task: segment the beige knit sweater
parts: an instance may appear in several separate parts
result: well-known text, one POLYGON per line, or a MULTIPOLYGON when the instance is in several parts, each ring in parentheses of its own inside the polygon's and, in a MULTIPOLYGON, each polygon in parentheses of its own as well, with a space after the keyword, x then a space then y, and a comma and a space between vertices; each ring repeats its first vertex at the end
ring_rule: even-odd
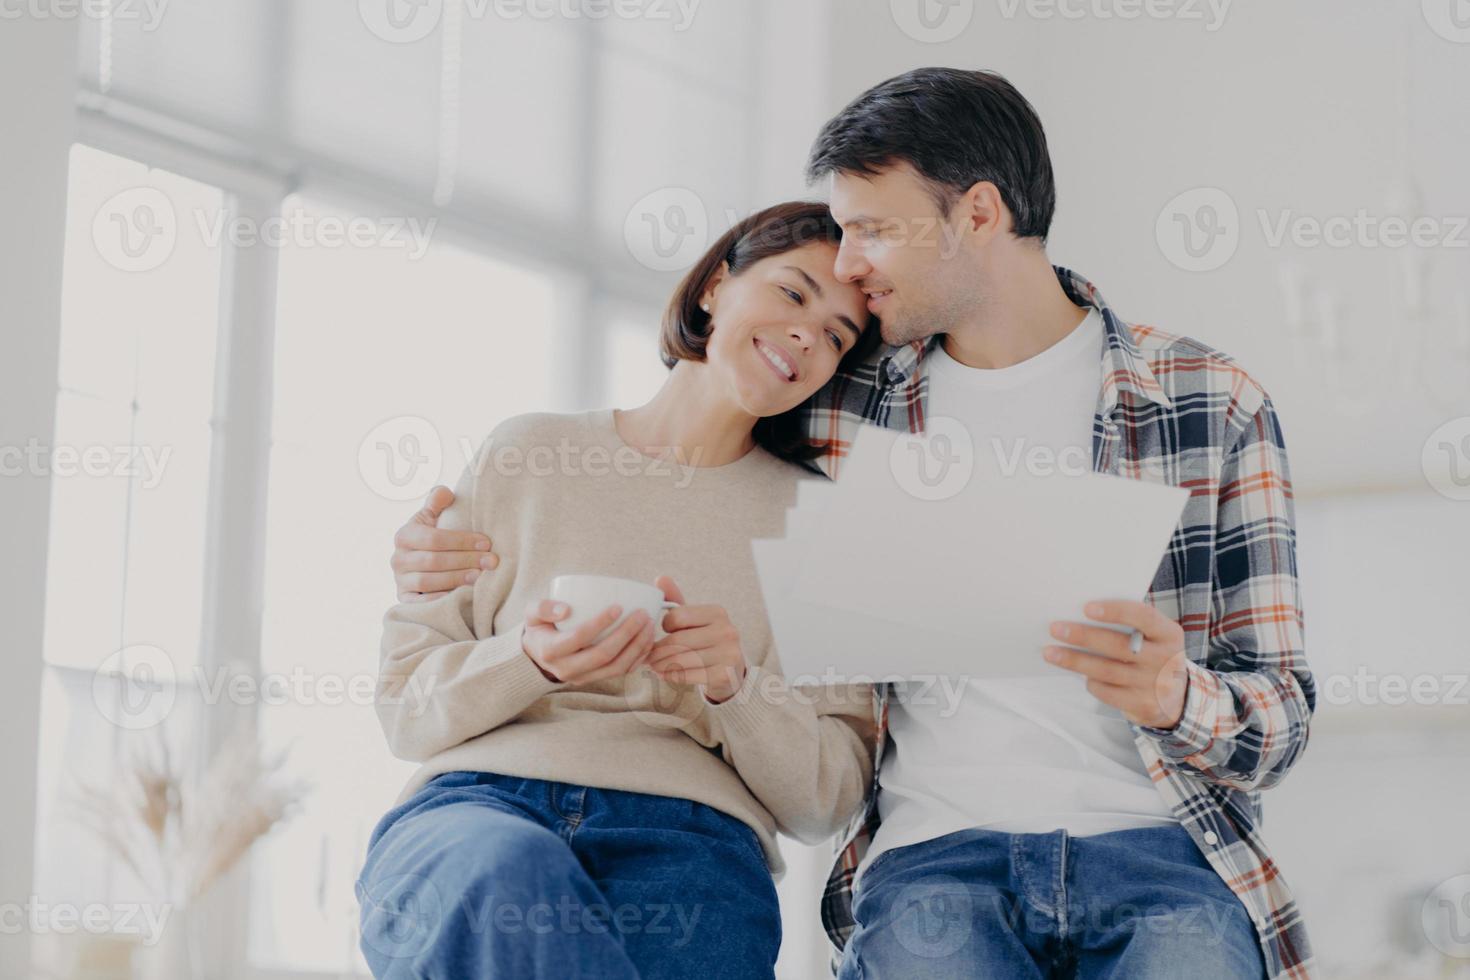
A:
POLYGON ((393 754, 423 764, 399 797, 404 800, 436 774, 458 770, 490 772, 697 800, 739 818, 760 836, 773 874, 784 870, 773 836, 777 830, 811 843, 834 834, 860 804, 871 776, 874 727, 872 692, 866 685, 789 688, 783 680, 749 545, 750 539, 780 536, 804 471, 758 448, 726 466, 700 467, 697 459, 648 457, 621 441, 610 409, 578 414, 527 414, 497 426, 457 484, 456 501, 441 517, 440 527, 484 531, 502 560, 497 569, 435 601, 394 606, 384 618, 377 712, 393 754), (574 573, 601 574, 651 582, 662 573, 674 577, 690 603, 723 605, 738 630, 749 667, 745 685, 730 701, 711 706, 696 687, 668 684, 646 671, 585 685, 558 684, 545 677, 521 648, 521 625, 528 603, 547 597, 553 576, 574 573))

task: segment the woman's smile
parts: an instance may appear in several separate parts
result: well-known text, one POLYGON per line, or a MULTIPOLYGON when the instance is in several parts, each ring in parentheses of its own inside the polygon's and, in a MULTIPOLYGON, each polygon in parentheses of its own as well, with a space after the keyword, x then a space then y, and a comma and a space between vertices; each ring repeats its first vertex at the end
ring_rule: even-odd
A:
POLYGON ((784 349, 768 343, 758 338, 754 338, 753 343, 757 350, 763 355, 763 359, 771 369, 784 381, 793 383, 799 380, 799 372, 797 368, 795 359, 784 349))

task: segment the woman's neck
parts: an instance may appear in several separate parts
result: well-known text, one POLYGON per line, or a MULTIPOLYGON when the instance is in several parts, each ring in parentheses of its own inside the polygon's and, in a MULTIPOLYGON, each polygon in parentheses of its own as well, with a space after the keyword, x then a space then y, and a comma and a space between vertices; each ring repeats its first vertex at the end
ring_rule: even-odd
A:
POLYGON ((619 435, 625 443, 649 455, 672 451, 686 465, 702 467, 722 466, 740 459, 754 447, 753 428, 758 419, 714 393, 717 386, 699 376, 709 368, 697 362, 681 361, 675 365, 665 383, 648 403, 633 409, 618 411, 614 416, 619 435))

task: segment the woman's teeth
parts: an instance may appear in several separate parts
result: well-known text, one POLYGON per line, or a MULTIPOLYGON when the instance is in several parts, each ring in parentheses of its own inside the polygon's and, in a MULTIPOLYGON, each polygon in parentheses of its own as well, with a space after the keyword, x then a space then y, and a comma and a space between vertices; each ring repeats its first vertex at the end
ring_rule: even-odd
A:
POLYGON ((785 361, 776 351, 762 343, 757 342, 758 350, 789 380, 794 380, 796 373, 794 368, 785 361))

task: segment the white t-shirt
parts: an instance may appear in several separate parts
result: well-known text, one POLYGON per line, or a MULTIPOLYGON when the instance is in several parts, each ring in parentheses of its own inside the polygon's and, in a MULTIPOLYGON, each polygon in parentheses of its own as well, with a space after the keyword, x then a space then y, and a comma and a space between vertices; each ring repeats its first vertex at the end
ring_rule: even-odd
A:
MULTIPOLYGON (((1040 642, 1035 653, 1045 676, 964 682, 957 704, 935 695, 932 685, 897 685, 889 708, 890 743, 880 771, 880 826, 858 873, 884 851, 976 827, 1020 834, 1066 830, 1077 836, 1177 822, 1148 777, 1123 714, 1090 695, 1083 677, 1043 663, 1040 642)), ((1019 464, 1033 474, 1062 478, 1091 471, 1093 418, 1100 387, 1104 334, 1101 316, 1094 310, 1066 337, 1038 355, 1011 367, 989 370, 962 366, 937 345, 926 359, 929 380, 928 419, 952 418, 970 430, 976 455, 975 480, 1007 472, 1019 464)), ((1056 619, 1083 619, 1081 610, 1057 609, 1056 619)), ((1021 586, 1046 588, 1041 581, 1021 586)))

